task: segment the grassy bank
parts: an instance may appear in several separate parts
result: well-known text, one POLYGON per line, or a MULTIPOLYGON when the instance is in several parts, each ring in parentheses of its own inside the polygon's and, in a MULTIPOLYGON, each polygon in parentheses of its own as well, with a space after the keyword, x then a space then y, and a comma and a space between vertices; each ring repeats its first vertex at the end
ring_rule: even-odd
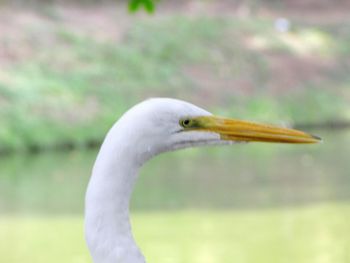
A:
MULTIPOLYGON (((315 263, 350 262, 349 248, 349 227, 346 215, 349 215, 349 206, 340 204, 324 204, 283 210, 223 211, 208 212, 202 211, 194 211, 138 213, 133 214, 134 231, 136 238, 148 261, 153 262, 180 262, 184 263, 191 262, 210 263, 219 262, 228 263, 233 261, 245 263, 256 262, 286 262, 315 263)), ((0 251, 0 261, 5 262, 75 262, 91 262, 83 239, 82 218, 78 216, 68 216, 52 217, 48 216, 24 217, 17 218, 12 216, 0 218, 0 238, 1 242, 0 251)))
POLYGON ((0 15, 9 20, 8 33, 0 36, 3 47, 3 58, 0 63, 0 151, 53 148, 58 147, 81 147, 100 141, 113 122, 128 108, 139 101, 149 97, 162 96, 174 97, 194 102, 219 114, 272 122, 314 122, 332 119, 345 119, 350 116, 349 91, 350 79, 348 75, 350 65, 347 58, 350 54, 348 22, 320 26, 301 21, 293 24, 289 33, 276 32, 273 19, 264 17, 235 18, 230 16, 187 16, 179 14, 131 17, 123 11, 104 8, 94 9, 94 16, 88 9, 76 10, 60 8, 53 6, 40 10, 4 10, 0 15))

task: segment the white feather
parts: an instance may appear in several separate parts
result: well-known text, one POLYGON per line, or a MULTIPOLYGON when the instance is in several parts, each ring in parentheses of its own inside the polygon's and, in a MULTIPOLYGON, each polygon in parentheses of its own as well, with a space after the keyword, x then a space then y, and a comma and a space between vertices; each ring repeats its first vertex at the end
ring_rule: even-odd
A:
POLYGON ((229 143, 220 140, 219 134, 204 132, 179 132, 182 128, 179 123, 180 118, 212 115, 210 113, 192 104, 178 100, 162 98, 158 98, 145 101, 133 107, 118 120, 107 134, 96 160, 86 194, 85 221, 85 231, 87 243, 92 257, 95 263, 144 263, 145 259, 136 244, 133 237, 129 217, 129 203, 134 184, 138 176, 138 169, 149 159, 162 152, 203 145, 229 143))

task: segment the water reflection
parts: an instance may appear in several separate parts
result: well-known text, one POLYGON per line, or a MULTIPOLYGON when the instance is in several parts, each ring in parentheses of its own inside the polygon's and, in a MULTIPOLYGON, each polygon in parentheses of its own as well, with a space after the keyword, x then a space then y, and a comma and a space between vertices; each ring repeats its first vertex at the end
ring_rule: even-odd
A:
MULTIPOLYGON (((275 206, 286 206, 325 201, 350 201, 350 162, 349 133, 323 133, 325 143, 318 145, 301 146, 256 144, 188 150, 162 155, 149 162, 142 170, 132 201, 132 210, 149 210, 195 208, 261 208, 275 206)), ((0 161, 0 210, 1 214, 22 213, 82 213, 84 193, 97 151, 83 151, 64 153, 49 153, 34 156, 24 155, 3 157, 0 161)))

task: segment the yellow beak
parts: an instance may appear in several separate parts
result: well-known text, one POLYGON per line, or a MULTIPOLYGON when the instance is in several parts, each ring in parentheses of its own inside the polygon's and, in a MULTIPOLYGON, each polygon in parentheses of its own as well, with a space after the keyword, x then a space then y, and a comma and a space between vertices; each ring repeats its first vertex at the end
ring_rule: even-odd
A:
POLYGON ((246 141, 282 143, 292 143, 296 144, 309 143, 317 143, 321 141, 321 138, 304 132, 292 129, 278 127, 270 125, 256 123, 245 121, 214 116, 205 116, 192 119, 191 128, 220 134, 222 140, 242 141, 246 141))

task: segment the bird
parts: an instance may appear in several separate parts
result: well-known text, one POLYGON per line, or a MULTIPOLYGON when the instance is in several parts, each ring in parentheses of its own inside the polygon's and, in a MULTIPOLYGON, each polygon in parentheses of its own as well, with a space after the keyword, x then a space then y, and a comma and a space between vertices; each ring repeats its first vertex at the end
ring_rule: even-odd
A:
POLYGON ((134 185, 138 177, 138 173, 143 164, 156 155, 166 152, 185 148, 209 145, 224 145, 242 142, 259 142, 305 144, 316 143, 322 141, 319 137, 300 131, 287 128, 216 116, 205 110, 188 102, 170 98, 152 98, 139 103, 124 113, 108 132, 103 142, 96 159, 88 185, 85 198, 85 212, 84 225, 86 242, 94 263, 146 263, 145 258, 134 239, 130 222, 129 205, 134 185))

